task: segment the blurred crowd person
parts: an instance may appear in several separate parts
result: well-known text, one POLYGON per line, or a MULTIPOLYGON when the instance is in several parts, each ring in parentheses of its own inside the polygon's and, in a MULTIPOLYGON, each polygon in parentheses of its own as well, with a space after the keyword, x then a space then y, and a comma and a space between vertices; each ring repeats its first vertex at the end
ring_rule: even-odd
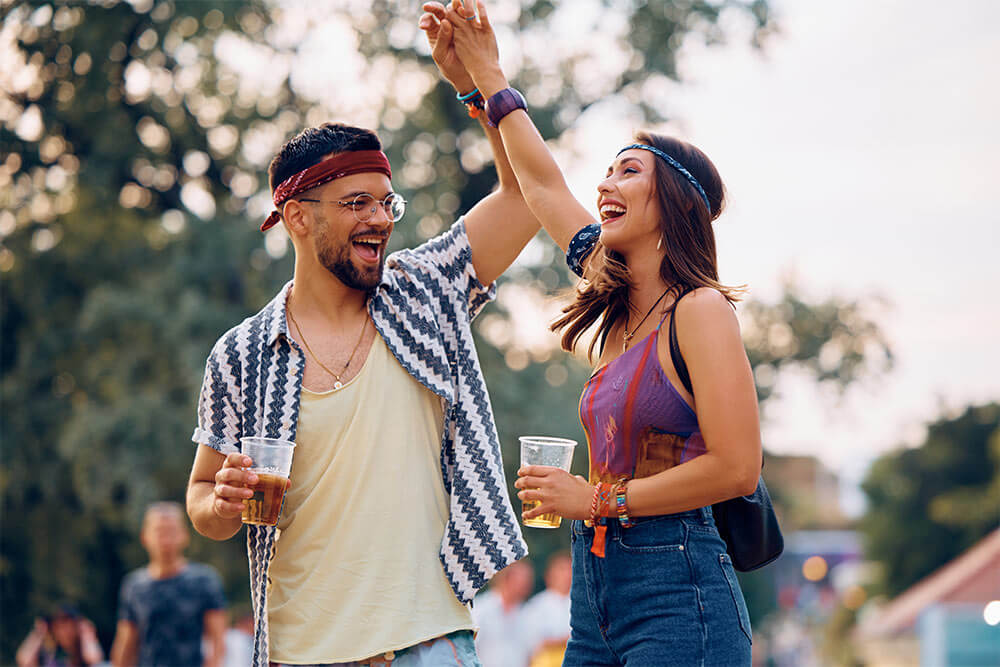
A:
POLYGON ((233 615, 232 626, 226 630, 224 638, 225 652, 223 663, 223 667, 246 667, 252 664, 254 623, 252 611, 245 609, 233 615))
POLYGON ((525 642, 530 667, 559 667, 562 663, 570 632, 570 593, 572 581, 572 564, 571 555, 567 552, 558 552, 549 558, 544 575, 545 589, 531 597, 523 607, 522 622, 525 629, 525 642))
POLYGON ((214 569, 206 565, 188 562, 183 555, 190 538, 184 508, 177 503, 161 502, 150 506, 145 513, 141 533, 141 541, 150 558, 149 564, 128 574, 123 581, 120 595, 117 630, 111 652, 112 664, 116 667, 139 665, 143 667, 175 667, 181 665, 203 665, 207 667, 222 667, 222 657, 225 650, 224 639, 227 624, 226 607, 220 578, 214 569))
POLYGON ((528 631, 523 613, 523 604, 534 589, 534 567, 526 560, 521 560, 510 565, 495 576, 487 590, 476 597, 473 607, 473 618, 478 629, 475 639, 476 650, 483 667, 525 667, 529 658, 528 631))
POLYGON ((104 659, 103 651, 97 637, 93 623, 81 615, 77 609, 71 605, 64 603, 56 606, 53 612, 45 617, 36 619, 34 627, 19 647, 15 659, 18 667, 83 667, 101 663, 104 659))

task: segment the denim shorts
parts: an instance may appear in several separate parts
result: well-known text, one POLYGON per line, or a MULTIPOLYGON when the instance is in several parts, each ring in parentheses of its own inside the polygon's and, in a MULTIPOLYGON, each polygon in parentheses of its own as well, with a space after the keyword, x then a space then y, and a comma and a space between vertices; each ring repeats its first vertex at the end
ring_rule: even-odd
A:
POLYGON ((394 660, 384 661, 378 658, 357 662, 302 666, 303 665, 278 665, 271 663, 272 667, 357 667, 363 665, 377 667, 446 667, 482 667, 476 653, 472 630, 461 630, 395 652, 394 660))
POLYGON ((715 526, 710 507, 677 514, 637 518, 633 527, 623 529, 617 520, 608 520, 604 559, 590 553, 595 531, 580 521, 573 521, 571 538, 573 567, 571 598, 571 633, 564 660, 564 666, 593 665, 736 667, 751 664, 751 628, 747 608, 726 548, 715 526))

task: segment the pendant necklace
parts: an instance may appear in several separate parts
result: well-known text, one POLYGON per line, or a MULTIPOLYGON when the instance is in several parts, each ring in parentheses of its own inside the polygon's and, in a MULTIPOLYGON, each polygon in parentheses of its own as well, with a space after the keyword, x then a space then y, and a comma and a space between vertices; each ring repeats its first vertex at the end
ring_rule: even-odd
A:
POLYGON ((343 387, 343 383, 341 379, 341 375, 346 372, 352 361, 357 351, 364 336, 369 318, 366 314, 359 339, 339 375, 326 366, 312 350, 309 345, 300 326, 294 317, 290 308, 286 308, 289 318, 294 325, 306 349, 316 362, 328 373, 335 378, 334 388, 339 389, 343 387))
POLYGON ((623 343, 623 353, 627 350, 635 334, 649 316, 666 295, 674 286, 674 284, 667 288, 650 308, 645 315, 630 333, 628 323, 630 318, 631 308, 631 303, 627 300, 628 309, 627 313, 626 322, 624 326, 623 343))

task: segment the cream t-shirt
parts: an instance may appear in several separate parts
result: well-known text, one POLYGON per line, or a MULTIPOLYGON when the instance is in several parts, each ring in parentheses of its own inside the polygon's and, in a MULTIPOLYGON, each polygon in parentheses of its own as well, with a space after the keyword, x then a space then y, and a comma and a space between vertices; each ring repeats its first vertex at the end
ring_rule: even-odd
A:
POLYGON ((377 334, 361 372, 341 388, 319 394, 303 389, 289 489, 278 525, 280 535, 269 573, 270 660, 291 664, 350 662, 408 646, 454 631, 474 628, 470 610, 455 597, 438 556, 449 513, 449 498, 443 485, 440 460, 443 413, 441 399, 405 372, 377 334))

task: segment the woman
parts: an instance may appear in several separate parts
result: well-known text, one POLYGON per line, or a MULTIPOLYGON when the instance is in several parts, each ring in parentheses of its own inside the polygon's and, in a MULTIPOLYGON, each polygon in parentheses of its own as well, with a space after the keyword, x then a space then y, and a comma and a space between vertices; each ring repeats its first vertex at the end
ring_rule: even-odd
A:
POLYGON ((496 42, 484 7, 480 3, 478 20, 456 0, 446 9, 424 8, 449 24, 455 51, 477 86, 490 121, 497 125, 527 204, 585 280, 553 329, 563 331, 562 346, 570 351, 594 324, 598 332, 589 348, 598 368, 583 389, 579 411, 589 442, 590 480, 540 465, 521 468, 516 484, 521 500, 541 502, 522 518, 554 512, 573 521, 572 629, 564 664, 749 665, 751 630, 743 597, 711 513, 711 504, 754 491, 762 462, 755 388, 733 307, 739 291, 719 284, 712 222, 724 206, 724 189, 717 171, 702 151, 676 139, 643 132, 614 158, 598 188, 599 223, 574 198, 517 92, 510 89, 498 62, 496 42), (671 329, 677 343, 671 353, 671 329))
POLYGON ((95 629, 92 623, 81 615, 72 605, 61 604, 56 606, 52 614, 45 618, 36 619, 34 627, 18 649, 16 659, 17 667, 83 667, 100 663, 103 659, 103 651, 97 638, 95 629))

